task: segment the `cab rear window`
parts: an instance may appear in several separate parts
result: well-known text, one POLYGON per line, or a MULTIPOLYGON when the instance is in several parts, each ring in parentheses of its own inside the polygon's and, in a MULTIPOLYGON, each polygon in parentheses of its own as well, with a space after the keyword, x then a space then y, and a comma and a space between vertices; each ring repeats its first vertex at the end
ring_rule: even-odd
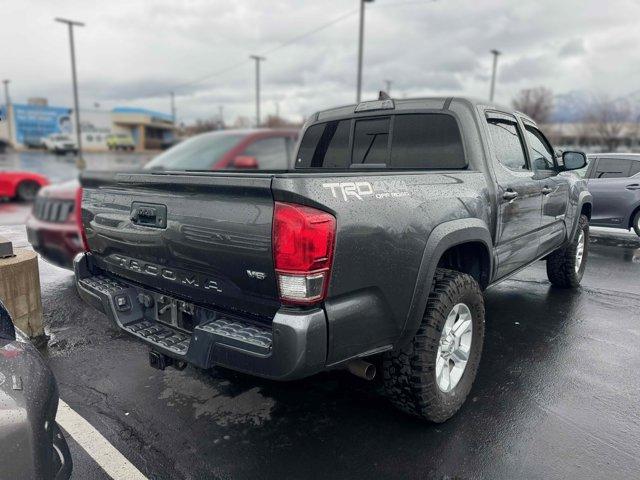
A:
POLYGON ((463 169, 467 167, 459 126, 453 116, 445 114, 402 114, 331 121, 314 125, 307 129, 301 142, 296 161, 296 169, 309 168, 344 169, 355 168, 359 165, 391 169, 463 169))

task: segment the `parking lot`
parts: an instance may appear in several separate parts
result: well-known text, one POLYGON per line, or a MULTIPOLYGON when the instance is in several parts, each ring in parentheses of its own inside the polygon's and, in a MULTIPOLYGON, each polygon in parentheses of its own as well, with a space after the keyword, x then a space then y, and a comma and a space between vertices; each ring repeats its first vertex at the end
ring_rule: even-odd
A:
MULTIPOLYGON (((635 478, 640 470, 640 416, 637 409, 640 325, 640 240, 634 234, 593 228, 587 270, 579 291, 554 290, 546 279, 543 262, 486 291, 487 333, 479 375, 468 401, 458 415, 442 425, 424 424, 396 411, 377 392, 377 386, 340 371, 289 383, 275 383, 227 371, 174 370, 158 371, 148 366, 147 347, 119 330, 76 295, 72 273, 39 261, 44 312, 50 343, 44 353, 58 381, 61 399, 111 443, 132 465, 149 478, 428 478, 635 478)), ((108 478, 101 465, 90 456, 92 437, 68 437, 74 458, 74 479, 108 478)), ((18 248, 28 246, 22 222, 29 205, 6 203, 0 205, 0 234, 10 237, 18 248)))

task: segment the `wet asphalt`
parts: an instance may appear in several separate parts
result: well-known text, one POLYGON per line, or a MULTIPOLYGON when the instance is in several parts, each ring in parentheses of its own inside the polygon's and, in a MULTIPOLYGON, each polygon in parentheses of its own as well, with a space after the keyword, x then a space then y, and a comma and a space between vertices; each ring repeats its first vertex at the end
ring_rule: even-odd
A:
MULTIPOLYGON (((570 291, 550 287, 542 261, 486 292, 487 333, 478 377, 466 404, 454 418, 441 425, 423 423, 398 412, 377 393, 377 386, 342 372, 333 372, 290 383, 269 382, 221 369, 205 371, 194 369, 157 371, 147 364, 148 347, 112 326, 106 317, 84 304, 75 293, 72 274, 40 260, 43 307, 50 343, 44 354, 56 376, 61 397, 96 428, 142 472, 153 479, 473 478, 620 478, 640 478, 640 239, 632 233, 593 228, 587 268, 580 290, 570 291)), ((0 235, 9 236, 17 246, 28 246, 21 219, 29 209, 24 204, 0 203, 0 235)), ((82 449, 70 439, 75 466, 74 479, 108 478, 82 449)))

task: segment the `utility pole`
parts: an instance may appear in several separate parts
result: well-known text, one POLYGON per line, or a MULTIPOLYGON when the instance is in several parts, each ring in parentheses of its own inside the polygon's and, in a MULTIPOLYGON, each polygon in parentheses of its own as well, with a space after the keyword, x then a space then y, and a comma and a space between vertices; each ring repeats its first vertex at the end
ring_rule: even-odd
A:
POLYGON ((384 80, 386 87, 385 93, 386 92, 390 97, 391 95, 391 89, 392 81, 390 80, 384 80))
POLYGON ((256 72, 256 79, 255 77, 256 85, 256 128, 259 128, 261 120, 260 117, 260 62, 265 60, 267 58, 256 55, 251 55, 250 58, 255 60, 256 72))
POLYGON ((224 128, 224 108, 221 104, 219 107, 219 120, 221 128, 224 128))
POLYGON ((364 32, 364 23, 365 7, 365 3, 372 3, 374 0, 360 0, 360 7, 359 30, 359 36, 358 57, 357 80, 357 96, 356 98, 358 104, 361 100, 362 82, 363 52, 364 32))
POLYGON ((82 149, 81 130, 78 95, 77 80, 75 55, 75 51, 73 31, 73 26, 82 27, 86 25, 84 23, 62 18, 55 18, 56 22, 62 23, 68 26, 70 45, 72 71, 73 91, 74 100, 75 120, 78 149, 78 156, 76 160, 76 167, 81 170, 85 168, 86 164, 83 157, 82 149))
POLYGON ((10 97, 9 92, 9 86, 10 80, 4 78, 3 82, 4 86, 5 102, 6 107, 8 139, 10 146, 13 146, 12 121, 12 110, 10 97))
POLYGON ((490 92, 489 100, 492 101, 494 100, 495 86, 497 67, 498 56, 502 53, 494 48, 491 52, 493 55, 493 64, 491 81, 490 92))
POLYGON ((172 120, 175 127, 176 121, 176 113, 175 100, 175 96, 173 91, 170 92, 171 104, 171 110, 172 120))

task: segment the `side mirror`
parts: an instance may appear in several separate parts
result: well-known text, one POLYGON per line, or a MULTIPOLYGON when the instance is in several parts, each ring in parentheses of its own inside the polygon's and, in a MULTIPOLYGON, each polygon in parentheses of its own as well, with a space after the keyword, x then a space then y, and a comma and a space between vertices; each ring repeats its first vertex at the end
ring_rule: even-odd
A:
POLYGON ((583 168, 587 165, 587 161, 585 153, 576 151, 565 151, 562 155, 563 162, 565 171, 576 170, 583 168))
POLYGON ((233 159, 232 166, 237 169, 258 169, 258 162, 256 157, 248 156, 238 156, 233 159))

